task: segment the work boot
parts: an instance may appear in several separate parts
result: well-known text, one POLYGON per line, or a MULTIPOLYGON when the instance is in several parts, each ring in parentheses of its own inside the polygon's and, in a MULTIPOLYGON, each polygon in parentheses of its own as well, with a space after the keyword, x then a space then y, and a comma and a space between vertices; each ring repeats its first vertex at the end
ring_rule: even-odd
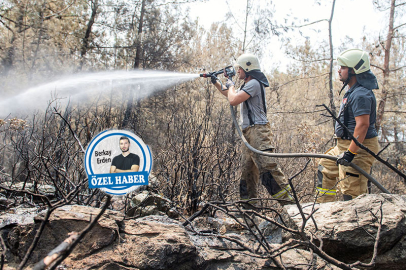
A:
POLYGON ((345 202, 346 201, 352 200, 352 196, 351 195, 343 194, 343 198, 345 202))

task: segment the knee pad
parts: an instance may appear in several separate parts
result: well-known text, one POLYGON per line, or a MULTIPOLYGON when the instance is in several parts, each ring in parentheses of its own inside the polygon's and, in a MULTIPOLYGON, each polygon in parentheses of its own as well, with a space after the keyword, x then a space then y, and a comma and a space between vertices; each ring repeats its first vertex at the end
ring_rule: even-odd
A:
POLYGON ((243 199, 248 199, 248 191, 247 184, 245 180, 240 180, 240 198, 243 199))
POLYGON ((317 186, 317 187, 322 188, 323 176, 322 171, 324 168, 320 163, 318 166, 317 179, 318 177, 317 186))
POLYGON ((261 175, 261 181, 262 183, 265 187, 270 195, 274 195, 281 191, 282 189, 276 181, 270 172, 266 172, 262 174, 261 175))

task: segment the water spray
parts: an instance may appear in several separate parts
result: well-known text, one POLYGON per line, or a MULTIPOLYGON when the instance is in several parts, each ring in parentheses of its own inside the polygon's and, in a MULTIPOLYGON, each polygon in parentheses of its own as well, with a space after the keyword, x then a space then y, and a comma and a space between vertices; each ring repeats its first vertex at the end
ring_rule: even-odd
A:
POLYGON ((30 114, 34 111, 46 108, 50 99, 58 100, 60 105, 70 102, 77 102, 83 104, 87 101, 104 92, 111 91, 114 89, 133 86, 138 86, 136 97, 138 99, 148 96, 160 91, 165 90, 175 85, 189 81, 199 77, 199 74, 191 74, 162 71, 135 70, 129 71, 111 71, 80 73, 67 76, 36 86, 27 89, 14 96, 8 98, 0 97, 0 119, 9 115, 23 115, 30 114))

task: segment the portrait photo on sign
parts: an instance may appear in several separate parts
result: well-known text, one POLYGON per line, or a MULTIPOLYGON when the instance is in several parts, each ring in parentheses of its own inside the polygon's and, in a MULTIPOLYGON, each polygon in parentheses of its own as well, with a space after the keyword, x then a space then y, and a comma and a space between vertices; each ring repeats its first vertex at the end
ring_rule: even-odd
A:
POLYGON ((85 155, 85 167, 88 178, 89 189, 98 188, 107 193, 113 195, 123 195, 133 191, 139 188, 143 185, 148 185, 148 177, 151 171, 153 162, 150 148, 136 135, 130 131, 124 130, 106 130, 96 135, 87 147, 85 155))
POLYGON ((140 159, 139 155, 130 152, 130 148, 131 144, 130 139, 126 136, 121 136, 119 140, 119 144, 121 152, 122 153, 118 155, 113 158, 110 169, 110 173, 132 172, 136 172, 139 171, 140 166, 140 159))
POLYGON ((137 172, 143 167, 143 163, 142 152, 138 144, 133 139, 128 136, 117 134, 119 135, 113 135, 103 139, 97 145, 94 150, 94 156, 92 159, 92 167, 95 173, 99 174, 114 173, 137 172))

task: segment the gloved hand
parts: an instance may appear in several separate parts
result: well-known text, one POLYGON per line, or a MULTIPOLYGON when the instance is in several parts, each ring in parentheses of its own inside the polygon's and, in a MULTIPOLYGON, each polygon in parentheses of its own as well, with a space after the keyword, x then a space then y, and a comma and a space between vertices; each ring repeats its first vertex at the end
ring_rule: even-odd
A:
POLYGON ((215 84, 217 81, 217 77, 215 76, 211 76, 211 80, 212 84, 215 84))
POLYGON ((349 166, 350 162, 351 163, 355 156, 356 155, 352 153, 348 150, 339 155, 337 161, 336 160, 337 165, 340 165, 349 166))
POLYGON ((226 68, 224 68, 224 72, 223 73, 224 77, 228 78, 228 75, 226 71, 226 68))
POLYGON ((229 79, 228 79, 226 83, 226 89, 229 89, 230 86, 234 86, 235 85, 233 81, 229 79))

